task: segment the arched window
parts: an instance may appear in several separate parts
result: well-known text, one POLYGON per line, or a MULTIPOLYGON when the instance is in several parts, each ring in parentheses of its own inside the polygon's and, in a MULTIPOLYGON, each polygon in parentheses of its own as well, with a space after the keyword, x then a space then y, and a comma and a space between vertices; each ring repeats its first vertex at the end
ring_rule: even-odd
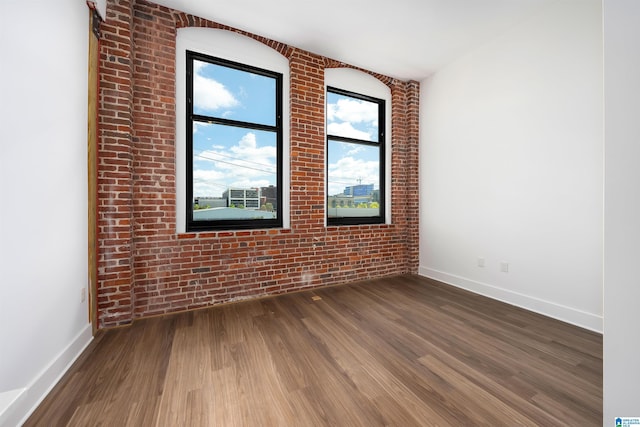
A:
POLYGON ((204 28, 182 28, 178 30, 176 44, 176 151, 178 232, 224 229, 239 229, 281 227, 289 227, 289 209, 288 196, 289 180, 288 141, 289 107, 288 60, 276 51, 257 41, 230 31, 204 28))
POLYGON ((326 174, 327 178, 326 191, 327 200, 341 198, 340 208, 327 205, 327 225, 335 225, 390 223, 390 136, 391 124, 390 115, 391 93, 389 88, 373 76, 357 70, 346 68, 325 69, 326 103, 326 174))

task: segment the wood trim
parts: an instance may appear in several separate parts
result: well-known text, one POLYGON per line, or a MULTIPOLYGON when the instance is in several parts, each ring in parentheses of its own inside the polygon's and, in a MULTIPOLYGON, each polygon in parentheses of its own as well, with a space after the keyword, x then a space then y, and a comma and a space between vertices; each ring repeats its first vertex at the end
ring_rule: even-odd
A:
POLYGON ((92 331, 95 336, 98 327, 97 316, 97 204, 97 155, 98 121, 99 71, 99 41, 95 29, 100 27, 100 19, 95 10, 91 8, 89 16, 89 33, 88 76, 88 134, 87 138, 88 202, 88 268, 89 290, 89 320, 92 325, 92 331))

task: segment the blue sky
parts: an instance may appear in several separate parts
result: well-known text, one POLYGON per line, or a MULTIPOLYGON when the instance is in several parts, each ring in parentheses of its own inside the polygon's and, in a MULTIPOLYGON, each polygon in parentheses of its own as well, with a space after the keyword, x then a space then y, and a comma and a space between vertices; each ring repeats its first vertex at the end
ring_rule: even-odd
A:
MULTIPOLYGON (((276 132, 260 131, 236 127, 195 122, 193 132, 194 156, 193 179, 194 197, 211 196, 220 197, 228 187, 262 187, 276 184, 276 132)), ((247 72, 194 60, 194 113, 275 126, 275 79, 247 72)))
MULTIPOLYGON (((346 186, 361 184, 374 184, 374 189, 379 189, 379 148, 375 146, 362 145, 329 140, 328 149, 328 195, 341 194, 346 186)), ((378 141, 378 104, 346 96, 327 92, 327 134, 370 141, 378 141)))
MULTIPOLYGON (((252 130, 243 128, 194 122, 193 135, 194 152, 193 175, 194 197, 219 196, 229 187, 261 187, 276 184, 276 136, 274 132, 252 130)), ((194 60, 194 113, 211 116, 270 125, 275 125, 275 80, 268 77, 194 60)), ((334 141, 329 144, 328 159, 329 195, 340 194, 347 185, 372 184, 378 189, 378 148, 334 141)), ((328 92, 327 101, 327 132, 331 134, 373 141, 377 138, 377 104, 328 92)))

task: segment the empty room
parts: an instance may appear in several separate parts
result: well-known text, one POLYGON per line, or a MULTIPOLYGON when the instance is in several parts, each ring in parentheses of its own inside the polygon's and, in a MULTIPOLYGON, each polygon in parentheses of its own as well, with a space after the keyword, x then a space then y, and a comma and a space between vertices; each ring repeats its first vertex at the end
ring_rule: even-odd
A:
POLYGON ((0 3, 0 131, 0 426, 473 426, 640 425, 639 367, 640 333, 637 317, 640 226, 639 147, 640 4, 633 0, 449 0, 354 2, 115 0, 7 1, 0 3))

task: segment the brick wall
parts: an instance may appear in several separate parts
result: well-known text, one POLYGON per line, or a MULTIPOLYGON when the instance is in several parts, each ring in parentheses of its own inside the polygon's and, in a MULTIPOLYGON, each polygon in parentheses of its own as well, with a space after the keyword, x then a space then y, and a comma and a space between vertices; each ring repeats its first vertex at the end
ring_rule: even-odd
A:
POLYGON ((135 318, 208 306, 234 300, 403 273, 416 273, 418 266, 418 117, 419 83, 405 82, 371 73, 391 88, 392 95, 392 177, 392 225, 324 227, 325 142, 324 137, 324 69, 348 65, 280 43, 146 2, 145 1, 109 1, 101 46, 99 181, 99 284, 98 295, 99 327, 107 327, 130 323, 135 318), (291 228, 244 231, 226 231, 176 234, 175 137, 175 29, 189 26, 225 29, 249 36, 275 49, 289 59, 290 67, 290 194, 291 228))

